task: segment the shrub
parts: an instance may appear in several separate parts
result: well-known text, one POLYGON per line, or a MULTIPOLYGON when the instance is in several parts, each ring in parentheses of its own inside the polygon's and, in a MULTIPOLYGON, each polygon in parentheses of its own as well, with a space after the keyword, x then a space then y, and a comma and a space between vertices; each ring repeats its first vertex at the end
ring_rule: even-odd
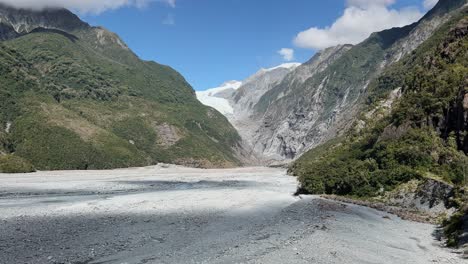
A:
POLYGON ((10 154, 8 155, 0 155, 0 173, 25 173, 34 172, 35 170, 31 163, 30 163, 22 158, 10 154))

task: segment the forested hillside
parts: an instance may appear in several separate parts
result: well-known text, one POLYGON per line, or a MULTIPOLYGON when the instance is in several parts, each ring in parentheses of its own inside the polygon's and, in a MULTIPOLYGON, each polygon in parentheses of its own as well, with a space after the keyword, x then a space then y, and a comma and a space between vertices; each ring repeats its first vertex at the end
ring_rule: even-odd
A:
POLYGON ((7 172, 67 169, 103 169, 151 165, 159 162, 174 163, 200 167, 226 167, 240 165, 236 155, 240 137, 224 116, 213 109, 203 105, 196 99, 194 91, 181 75, 169 67, 152 62, 140 60, 123 42, 118 36, 102 28, 89 26, 66 10, 32 11, 18 10, 2 7, 1 15, 12 24, 3 24, 5 40, 0 43, 0 171, 7 172))

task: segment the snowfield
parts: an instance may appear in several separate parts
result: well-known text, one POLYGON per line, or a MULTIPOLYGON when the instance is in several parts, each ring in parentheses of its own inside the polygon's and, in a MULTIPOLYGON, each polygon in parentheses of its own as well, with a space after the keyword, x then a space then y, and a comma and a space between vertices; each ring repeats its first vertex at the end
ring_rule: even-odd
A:
POLYGON ((207 106, 214 108, 224 115, 229 115, 234 113, 233 108, 228 100, 224 98, 217 96, 217 94, 230 90, 236 90, 241 87, 243 83, 239 81, 229 81, 218 87, 214 88, 203 91, 196 92, 197 98, 201 103, 207 106))
POLYGON ((368 208, 325 200, 312 196, 293 197, 297 185, 295 178, 287 176, 284 169, 258 168, 247 168, 216 170, 205 170, 163 165, 151 167, 103 171, 69 171, 41 172, 30 174, 0 174, 0 263, 232 263, 446 263, 466 263, 455 254, 440 247, 433 236, 434 226, 401 220, 397 217, 368 208))

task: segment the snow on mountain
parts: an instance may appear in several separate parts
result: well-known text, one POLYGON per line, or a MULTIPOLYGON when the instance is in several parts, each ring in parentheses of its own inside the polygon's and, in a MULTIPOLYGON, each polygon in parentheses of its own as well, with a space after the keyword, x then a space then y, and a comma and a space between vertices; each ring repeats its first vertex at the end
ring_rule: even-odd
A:
POLYGON ((203 91, 196 92, 197 97, 199 101, 205 105, 209 106, 214 108, 224 115, 233 114, 233 108, 230 104, 228 100, 224 98, 226 93, 231 93, 238 89, 242 86, 243 82, 232 80, 234 81, 229 81, 222 84, 221 86, 203 91))
POLYGON ((212 88, 205 91, 200 92, 202 93, 206 93, 211 96, 216 96, 217 93, 223 92, 231 89, 236 90, 241 87, 243 83, 240 81, 232 80, 234 81, 229 81, 224 83, 220 86, 215 88, 212 88))
POLYGON ((278 66, 266 69, 262 69, 263 71, 268 72, 281 68, 289 69, 292 70, 296 68, 302 64, 300 63, 285 63, 283 64, 282 64, 278 66))
MULTIPOLYGON (((231 101, 235 93, 239 91, 239 89, 245 85, 249 85, 249 90, 253 89, 255 90, 255 86, 260 89, 257 91, 250 91, 262 94, 267 91, 259 91, 261 90, 265 90, 259 88, 266 86, 266 84, 270 83, 273 78, 264 76, 271 73, 276 75, 275 70, 285 69, 291 71, 302 64, 298 63, 286 63, 278 66, 266 69, 260 69, 260 71, 250 77, 243 82, 239 81, 230 81, 226 82, 219 87, 213 88, 203 91, 196 92, 197 97, 200 102, 206 105, 214 108, 224 115, 233 115, 235 111, 231 101), (260 79, 262 83, 266 83, 265 85, 254 85, 254 87, 250 87, 252 82, 258 82, 260 79)), ((286 73, 282 73, 280 77, 283 78, 286 73)))

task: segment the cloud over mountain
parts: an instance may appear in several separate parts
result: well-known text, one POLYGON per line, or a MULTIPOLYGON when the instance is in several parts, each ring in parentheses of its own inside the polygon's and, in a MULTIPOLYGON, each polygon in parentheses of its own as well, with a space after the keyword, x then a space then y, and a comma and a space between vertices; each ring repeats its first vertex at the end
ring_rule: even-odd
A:
POLYGON ((297 46, 304 48, 317 49, 322 49, 341 44, 356 44, 367 38, 371 33, 394 27, 401 27, 412 23, 421 18, 423 14, 415 7, 409 7, 401 9, 394 9, 390 6, 395 3, 395 0, 348 0, 347 3, 348 4, 342 15, 330 26, 323 28, 313 27, 301 32, 295 37, 294 42, 297 46))
POLYGON ((283 60, 288 61, 290 61, 294 60, 294 50, 289 48, 282 48, 282 49, 278 51, 278 54, 282 56, 283 60))
POLYGON ((98 0, 100 1, 92 0, 0 0, 0 3, 19 8, 37 9, 52 8, 65 8, 75 10, 82 13, 100 13, 105 11, 119 8, 125 6, 130 6, 143 7, 151 2, 163 2, 167 4, 172 7, 175 7, 176 3, 176 0, 98 0))

